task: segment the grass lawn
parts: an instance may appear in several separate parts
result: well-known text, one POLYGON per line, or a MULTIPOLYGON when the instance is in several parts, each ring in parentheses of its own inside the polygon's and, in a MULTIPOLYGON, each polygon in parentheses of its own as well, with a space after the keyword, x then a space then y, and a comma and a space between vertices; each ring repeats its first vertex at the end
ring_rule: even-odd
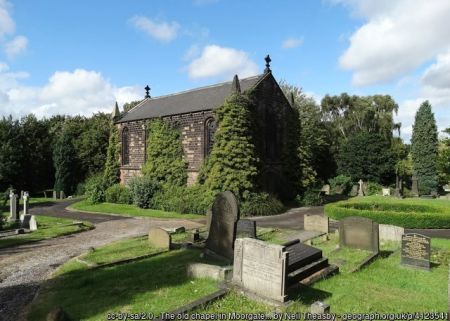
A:
POLYGON ((90 204, 87 200, 82 200, 82 201, 75 203, 70 206, 71 209, 90 212, 96 213, 113 214, 117 214, 127 216, 155 217, 158 218, 181 219, 192 219, 205 218, 205 215, 189 214, 182 214, 174 212, 168 212, 159 210, 147 209, 142 209, 137 207, 137 206, 125 204, 116 204, 110 203, 90 204))
MULTIPOLYGON (((30 242, 38 241, 42 240, 75 233, 87 230, 92 228, 93 226, 90 222, 83 222, 83 226, 79 227, 78 225, 70 225, 74 220, 69 219, 49 217, 45 216, 35 216, 38 224, 38 230, 30 233, 19 235, 9 238, 0 238, 0 248, 18 245, 30 242)), ((9 213, 5 213, 2 215, 9 215, 9 213)))

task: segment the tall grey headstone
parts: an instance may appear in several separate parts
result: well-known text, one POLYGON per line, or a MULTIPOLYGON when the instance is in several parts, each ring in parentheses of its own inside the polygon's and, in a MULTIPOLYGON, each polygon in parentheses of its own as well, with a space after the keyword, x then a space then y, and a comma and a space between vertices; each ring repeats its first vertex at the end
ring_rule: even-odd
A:
POLYGON ((53 190, 53 199, 56 200, 57 198, 57 191, 53 190))
POLYGON ((19 211, 19 199, 17 194, 11 193, 10 196, 10 220, 12 221, 16 221, 16 222, 20 220, 19 211))
POLYGON ((241 239, 236 239, 235 244, 233 274, 233 283, 247 291, 260 297, 280 302, 286 301, 286 277, 287 253, 284 246, 267 243, 263 241, 249 238, 243 238, 241 239))
POLYGON ((343 219, 339 222, 339 226, 340 246, 346 246, 359 249, 371 251, 375 253, 379 253, 379 227, 377 223, 367 218, 361 217, 348 217, 343 219))
POLYGON ((414 174, 412 177, 412 183, 411 192, 414 197, 418 197, 419 195, 418 183, 418 179, 414 174))
POLYGON ((416 233, 407 233, 402 236, 401 257, 401 264, 422 269, 429 270, 431 266, 430 264, 431 248, 431 240, 429 237, 416 233))
POLYGON ((364 183, 361 178, 358 183, 359 183, 358 196, 364 196, 363 187, 363 183, 364 183))
POLYGON ((23 197, 23 214, 28 214, 29 200, 29 194, 28 192, 24 192, 23 197))
POLYGON ((207 240, 206 241, 206 250, 230 260, 233 260, 233 249, 236 236, 236 223, 239 219, 239 206, 236 198, 232 192, 226 191, 217 195, 213 203, 210 227, 207 240))

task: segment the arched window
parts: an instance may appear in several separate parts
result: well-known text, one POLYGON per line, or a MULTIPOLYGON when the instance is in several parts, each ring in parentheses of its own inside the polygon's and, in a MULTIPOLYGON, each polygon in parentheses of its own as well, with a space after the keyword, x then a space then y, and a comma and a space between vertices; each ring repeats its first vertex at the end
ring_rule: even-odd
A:
POLYGON ((122 165, 128 165, 130 161, 129 152, 129 132, 128 127, 125 127, 122 131, 122 165))
POLYGON ((216 121, 212 118, 208 118, 205 122, 205 145, 204 143, 205 149, 205 156, 209 155, 212 149, 214 142, 214 135, 217 129, 217 125, 216 121))

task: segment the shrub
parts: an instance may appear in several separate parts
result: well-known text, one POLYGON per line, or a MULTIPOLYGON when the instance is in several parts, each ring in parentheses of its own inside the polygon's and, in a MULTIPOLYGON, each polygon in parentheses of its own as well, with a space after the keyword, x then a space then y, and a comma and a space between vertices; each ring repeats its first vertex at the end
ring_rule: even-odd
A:
POLYGON ((136 177, 131 180, 129 184, 130 192, 133 204, 141 208, 149 208, 151 203, 152 198, 156 192, 160 189, 160 184, 153 179, 144 175, 143 177, 136 177))
POLYGON ((377 195, 381 195, 382 193, 382 188, 384 188, 381 184, 374 182, 368 182, 366 192, 368 196, 377 195))
POLYGON ((340 186, 342 190, 342 194, 348 194, 350 191, 352 187, 352 181, 351 177, 343 175, 339 175, 329 180, 330 187, 332 192, 336 192, 336 186, 340 186))
POLYGON ((278 214, 284 211, 284 207, 282 203, 275 197, 267 193, 262 192, 260 193, 251 193, 241 202, 240 207, 240 212, 242 216, 264 216, 278 214))
POLYGON ((323 205, 324 200, 319 191, 317 190, 308 189, 302 196, 299 194, 296 198, 297 203, 302 206, 319 206, 323 205))
POLYGON ((123 185, 119 184, 115 184, 111 186, 105 191, 105 198, 106 202, 112 203, 127 204, 131 203, 131 197, 129 188, 123 185))
POLYGON ((351 216, 359 216, 369 218, 380 224, 389 224, 399 226, 406 228, 450 228, 450 210, 448 206, 448 201, 430 200, 411 200, 380 197, 370 197, 366 198, 359 198, 325 205, 325 214, 329 217, 338 220, 351 216))
POLYGON ((100 203, 105 201, 105 190, 106 188, 102 173, 101 173, 94 175, 87 179, 85 183, 85 194, 87 198, 88 201, 93 204, 100 203))
POLYGON ((184 186, 169 186, 165 185, 163 189, 156 193, 153 198, 151 204, 152 208, 161 210, 181 213, 198 214, 205 214, 212 205, 214 197, 214 193, 207 190, 203 185, 196 185, 188 187, 184 186))
POLYGON ((81 196, 79 195, 85 195, 86 190, 86 186, 85 183, 79 183, 76 188, 75 195, 81 196))

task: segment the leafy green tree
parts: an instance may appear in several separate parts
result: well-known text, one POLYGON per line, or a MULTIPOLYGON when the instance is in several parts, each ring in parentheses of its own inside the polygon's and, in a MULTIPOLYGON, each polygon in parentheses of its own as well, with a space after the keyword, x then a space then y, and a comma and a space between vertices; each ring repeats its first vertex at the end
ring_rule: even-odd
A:
POLYGON ((215 143, 209 156, 202 169, 201 179, 209 190, 216 192, 220 192, 228 190, 232 191, 235 195, 241 199, 245 199, 249 194, 257 189, 256 180, 258 173, 258 160, 256 156, 255 146, 252 133, 254 126, 250 109, 252 105, 252 101, 247 94, 232 94, 221 107, 215 110, 215 118, 218 123, 218 128, 215 134, 214 139, 215 143))
POLYGON ((450 184, 450 128, 448 128, 442 132, 447 136, 440 139, 439 144, 438 167, 438 172, 439 182, 441 185, 450 184))
POLYGON ((120 181, 120 166, 119 159, 120 151, 119 134, 118 130, 116 126, 112 125, 110 129, 109 145, 108 146, 105 166, 104 175, 104 180, 107 187, 112 186, 120 181))
POLYGON ((142 101, 138 100, 140 101, 134 101, 127 103, 126 102, 123 106, 124 112, 127 112, 139 104, 142 101))
POLYGON ((56 141, 53 152, 53 161, 55 169, 55 182, 54 189, 57 191, 64 191, 68 195, 74 192, 76 184, 77 163, 76 160, 76 150, 73 143, 73 138, 68 128, 63 128, 58 139, 56 141))
POLYGON ((413 169, 418 179, 419 191, 423 194, 429 194, 434 191, 437 191, 438 183, 437 167, 438 147, 438 140, 437 129, 435 120, 430 103, 426 101, 421 104, 421 105, 416 113, 411 142, 411 151, 413 163, 413 169))
POLYGON ((166 183, 170 185, 181 186, 186 185, 187 179, 187 163, 183 158, 183 149, 179 131, 163 120, 157 119, 149 122, 149 132, 147 146, 147 160, 143 167, 143 171, 144 175, 149 177, 155 181, 162 183, 166 183))
POLYGON ((382 184, 388 184, 393 180, 395 162, 389 142, 385 138, 379 134, 364 133, 360 133, 348 139, 341 147, 337 158, 338 168, 338 174, 350 176, 355 183, 360 179, 366 180, 382 184))
POLYGON ((22 188, 23 183, 23 176, 21 171, 21 167, 24 163, 22 158, 23 154, 20 131, 20 126, 19 121, 13 120, 11 116, 7 118, 3 117, 0 123, 0 190, 1 192, 5 191, 8 187, 12 186, 17 190, 22 188))

